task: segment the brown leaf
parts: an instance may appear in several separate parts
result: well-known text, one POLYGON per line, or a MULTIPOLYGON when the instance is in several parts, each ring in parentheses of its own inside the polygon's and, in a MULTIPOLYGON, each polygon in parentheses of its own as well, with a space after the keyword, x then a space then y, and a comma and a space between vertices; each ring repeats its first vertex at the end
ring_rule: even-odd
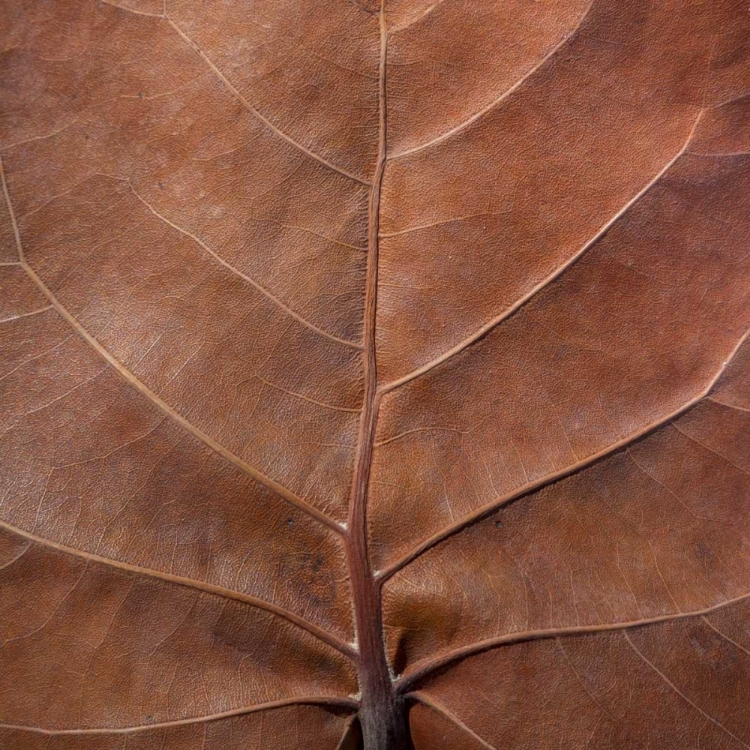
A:
POLYGON ((3 0, 0 252, 0 747, 16 750, 224 750, 262 748, 353 750, 740 749, 750 746, 750 281, 750 11, 743 0, 542 0, 359 0, 203 2, 198 0, 3 0))

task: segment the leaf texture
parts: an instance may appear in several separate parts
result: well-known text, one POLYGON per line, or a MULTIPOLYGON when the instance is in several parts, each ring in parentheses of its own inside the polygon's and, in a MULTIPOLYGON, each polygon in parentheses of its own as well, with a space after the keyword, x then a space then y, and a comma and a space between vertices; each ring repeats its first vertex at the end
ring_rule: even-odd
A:
POLYGON ((745 0, 508 0, 217 0, 2 0, 0 150, 0 746, 12 750, 260 750, 637 749, 737 750, 750 747, 750 15, 745 0))

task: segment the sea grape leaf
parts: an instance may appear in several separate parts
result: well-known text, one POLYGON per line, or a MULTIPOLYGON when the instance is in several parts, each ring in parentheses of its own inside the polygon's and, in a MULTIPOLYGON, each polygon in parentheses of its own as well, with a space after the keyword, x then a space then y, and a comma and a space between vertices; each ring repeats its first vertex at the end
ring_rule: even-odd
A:
POLYGON ((508 0, 216 0, 2 0, 0 163, 0 746, 14 750, 214 750, 273 747, 342 750, 748 748, 750 735, 750 318, 750 10, 744 0, 508 0))

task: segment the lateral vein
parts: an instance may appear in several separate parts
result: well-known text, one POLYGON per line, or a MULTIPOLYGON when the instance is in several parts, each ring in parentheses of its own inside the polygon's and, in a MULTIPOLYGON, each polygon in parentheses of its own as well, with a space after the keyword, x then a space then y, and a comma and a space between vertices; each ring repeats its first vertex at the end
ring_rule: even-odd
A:
POLYGON ((245 281, 262 294, 287 315, 317 334, 335 342, 354 349, 361 350, 361 346, 353 342, 338 337, 319 328, 296 312, 276 297, 256 281, 229 263, 202 241, 198 236, 176 224, 159 212, 144 198, 139 194, 128 180, 128 184, 133 195, 157 218, 178 232, 192 240, 219 263, 232 273, 245 281))
POLYGON ((686 140, 678 151, 640 191, 634 196, 595 233, 577 252, 513 304, 472 334, 444 353, 411 372, 381 388, 383 394, 395 389, 423 375, 456 356, 513 315, 557 279, 589 250, 633 207, 651 190, 686 152, 702 117, 702 111, 694 122, 686 140))
POLYGON ((623 632, 623 636, 632 649, 648 667, 649 667, 681 698, 704 717, 733 739, 744 747, 750 749, 750 747, 737 736, 728 729, 719 721, 705 711, 684 694, 666 675, 637 648, 630 638, 627 632, 623 632))
POLYGON ((686 611, 630 621, 586 626, 577 626, 532 630, 512 633, 483 640, 453 650, 435 659, 429 659, 417 664, 411 672, 404 675, 396 682, 398 689, 404 693, 417 683, 436 671, 469 657, 498 647, 538 640, 555 639, 608 632, 614 632, 686 619, 703 617, 746 600, 750 599, 750 592, 700 610, 686 611))
POLYGON ((519 88, 527 80, 551 59, 555 56, 558 51, 575 36, 589 14, 595 0, 591 0, 590 4, 579 20, 576 26, 567 34, 534 66, 509 88, 498 97, 467 119, 440 135, 424 143, 391 156, 390 160, 399 159, 420 152, 446 140, 465 129, 489 112, 519 88))
POLYGON ((460 719, 447 709, 424 694, 419 692, 409 694, 409 698, 424 705, 437 713, 449 721, 477 742, 487 750, 498 750, 494 746, 488 743, 471 729, 460 719))
POLYGON ((343 698, 320 696, 284 699, 226 711, 203 716, 151 724, 126 727, 53 730, 37 727, 4 723, 0 723, 0 729, 20 730, 42 734, 48 736, 118 734, 125 734, 183 726, 201 723, 207 723, 244 715, 296 705, 316 705, 340 707, 356 710, 357 706, 356 701, 343 698))
POLYGON ((24 261, 23 249, 17 220, 11 199, 4 169, 2 157, 0 155, 0 180, 2 183, 2 188, 6 203, 14 235, 20 262, 24 261))
POLYGON ((29 276, 51 303, 56 310, 85 341, 129 384, 149 399, 152 403, 196 438, 220 456, 277 495, 340 535, 344 532, 344 527, 275 481, 248 464, 195 426, 164 401, 141 381, 95 339, 57 299, 27 263, 23 262, 22 265, 29 276))
POLYGON ((404 556, 383 570, 378 572, 377 577, 381 584, 397 572, 428 550, 467 527, 483 519, 496 510, 529 494, 579 472, 610 456, 641 438, 672 421, 692 408, 708 396, 750 334, 750 329, 742 336, 704 389, 680 407, 659 419, 644 426, 639 430, 571 465, 526 484, 486 504, 430 537, 404 556))
POLYGON ((0 528, 10 533, 21 537, 31 542, 86 561, 95 563, 126 572, 197 590, 224 598, 244 603, 278 616, 312 635, 355 661, 358 653, 354 647, 309 621, 283 608, 248 594, 206 582, 128 563, 81 550, 44 538, 0 520, 0 528))
POLYGON ((189 44, 214 73, 249 112, 255 116, 271 132, 291 145, 303 154, 329 169, 360 184, 370 187, 369 182, 337 166, 304 146, 285 133, 257 110, 237 89, 194 41, 167 15, 166 20, 185 42, 189 44))

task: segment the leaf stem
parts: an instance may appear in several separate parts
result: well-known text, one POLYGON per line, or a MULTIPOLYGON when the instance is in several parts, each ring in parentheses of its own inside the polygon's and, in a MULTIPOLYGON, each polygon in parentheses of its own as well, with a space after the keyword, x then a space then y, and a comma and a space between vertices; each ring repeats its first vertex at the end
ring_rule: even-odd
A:
POLYGON ((360 720, 365 750, 405 750, 408 746, 404 700, 395 688, 385 652, 382 629, 380 586, 373 573, 368 553, 366 516, 370 473, 379 405, 376 354, 376 309, 377 301, 379 222, 381 187, 387 159, 386 65, 388 38, 386 22, 385 0, 382 0, 380 11, 379 116, 378 156, 368 206, 368 253, 365 298, 364 331, 364 397, 350 501, 350 515, 346 538, 347 556, 352 589, 359 652, 360 720))

